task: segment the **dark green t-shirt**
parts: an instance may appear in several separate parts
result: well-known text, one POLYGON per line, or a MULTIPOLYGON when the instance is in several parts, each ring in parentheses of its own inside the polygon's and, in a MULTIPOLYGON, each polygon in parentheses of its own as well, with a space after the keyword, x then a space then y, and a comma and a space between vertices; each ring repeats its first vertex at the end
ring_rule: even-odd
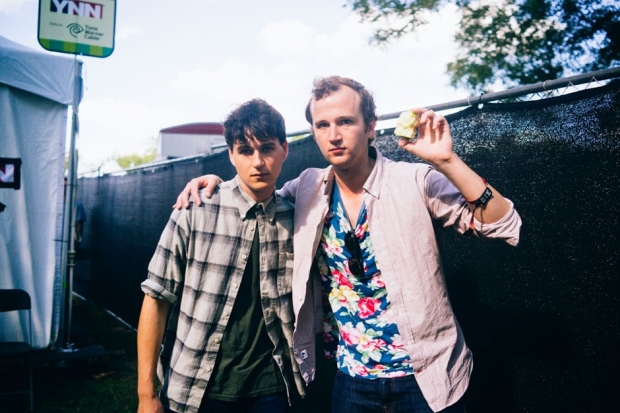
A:
POLYGON ((205 397, 223 401, 235 401, 245 398, 256 397, 285 391, 285 387, 281 373, 272 356, 274 345, 268 335, 264 320, 260 299, 260 264, 258 226, 257 225, 250 255, 227 327, 223 335, 220 349, 205 397))

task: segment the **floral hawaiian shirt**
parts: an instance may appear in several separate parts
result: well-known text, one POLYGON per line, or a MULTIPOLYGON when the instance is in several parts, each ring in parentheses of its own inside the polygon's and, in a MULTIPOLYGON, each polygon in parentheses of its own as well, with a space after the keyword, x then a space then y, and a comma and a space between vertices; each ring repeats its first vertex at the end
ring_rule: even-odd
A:
POLYGON ((338 187, 335 183, 332 196, 331 213, 326 219, 321 238, 321 247, 317 255, 323 286, 328 303, 331 308, 324 321, 324 333, 326 354, 337 347, 335 352, 339 369, 349 375, 368 379, 404 376, 414 373, 409 355, 405 349, 396 324, 392 322, 391 306, 384 283, 376 262, 368 226, 367 210, 363 204, 354 229, 352 227, 344 209, 338 187), (364 272, 363 276, 355 276, 348 266, 353 256, 345 244, 345 235, 352 230, 360 246, 364 272))

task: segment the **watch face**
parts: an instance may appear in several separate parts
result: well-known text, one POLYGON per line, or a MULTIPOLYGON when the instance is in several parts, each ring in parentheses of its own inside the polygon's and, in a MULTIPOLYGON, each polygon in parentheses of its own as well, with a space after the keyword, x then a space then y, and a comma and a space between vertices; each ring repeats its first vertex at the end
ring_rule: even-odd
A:
POLYGON ((492 193, 491 189, 487 187, 486 189, 480 198, 478 202, 479 205, 485 205, 488 201, 492 195, 492 193))

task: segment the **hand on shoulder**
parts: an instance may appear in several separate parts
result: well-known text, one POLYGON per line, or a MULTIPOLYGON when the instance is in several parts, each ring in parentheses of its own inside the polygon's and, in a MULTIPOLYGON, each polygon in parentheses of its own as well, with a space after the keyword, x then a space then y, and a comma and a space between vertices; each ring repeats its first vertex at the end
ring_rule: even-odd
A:
POLYGON ((207 174, 193 179, 188 183, 186 185, 182 192, 178 196, 173 208, 179 210, 184 208, 188 209, 190 204, 189 200, 190 196, 198 207, 202 204, 200 197, 200 189, 205 188, 204 193, 207 198, 211 197, 215 188, 224 181, 216 175, 207 174))

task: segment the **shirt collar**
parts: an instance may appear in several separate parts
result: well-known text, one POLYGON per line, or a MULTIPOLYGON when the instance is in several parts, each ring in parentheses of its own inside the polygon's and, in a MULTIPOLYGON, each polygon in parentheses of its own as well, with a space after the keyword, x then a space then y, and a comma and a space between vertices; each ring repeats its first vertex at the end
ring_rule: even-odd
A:
POLYGON ((329 165, 324 171, 323 178, 323 194, 331 197, 331 193, 333 186, 335 176, 335 172, 334 171, 333 166, 329 165))
POLYGON ((364 185, 364 190, 374 197, 379 198, 380 189, 383 176, 383 168, 384 170, 383 158, 380 152, 373 146, 369 146, 369 156, 375 160, 375 164, 364 185))
POLYGON ((262 209, 268 217, 269 221, 273 223, 276 211, 275 188, 273 194, 265 200, 259 203, 250 197, 239 185, 239 177, 236 175, 234 181, 233 193, 238 194, 234 198, 235 205, 238 208, 241 219, 244 220, 247 218, 249 212, 260 205, 262 209))
MULTIPOLYGON (((380 189, 383 176, 384 165, 383 164, 383 157, 379 151, 373 146, 369 146, 368 151, 370 157, 376 160, 372 170, 364 185, 364 190, 374 197, 379 198, 380 189)), ((334 181, 335 173, 332 166, 330 165, 325 170, 323 177, 324 191, 324 195, 331 195, 334 181)))

